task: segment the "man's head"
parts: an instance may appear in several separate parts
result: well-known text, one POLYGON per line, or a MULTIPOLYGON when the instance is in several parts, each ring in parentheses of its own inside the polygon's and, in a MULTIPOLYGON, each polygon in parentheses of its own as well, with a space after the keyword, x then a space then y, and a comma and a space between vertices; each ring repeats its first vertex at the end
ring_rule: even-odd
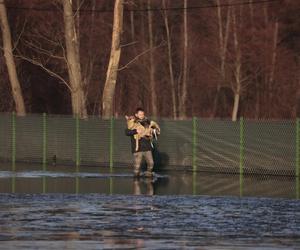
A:
POLYGON ((145 111, 141 108, 137 108, 135 114, 135 115, 138 119, 143 120, 145 117, 145 111))

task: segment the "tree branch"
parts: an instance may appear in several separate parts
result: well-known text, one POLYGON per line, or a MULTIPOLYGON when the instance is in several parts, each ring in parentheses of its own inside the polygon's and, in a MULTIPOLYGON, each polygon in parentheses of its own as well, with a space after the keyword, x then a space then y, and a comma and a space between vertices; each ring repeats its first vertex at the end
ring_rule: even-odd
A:
POLYGON ((121 48, 127 47, 138 43, 138 41, 134 41, 129 43, 128 44, 120 45, 121 48))
MULTIPOLYGON (((150 51, 152 50, 150 49, 148 49, 146 50, 140 54, 136 56, 126 64, 118 69, 118 71, 120 71, 126 68, 128 68, 128 66, 140 58, 140 57, 144 55, 150 51)), ((161 42, 158 46, 154 47, 153 46, 153 50, 158 48, 162 46, 163 44, 164 46, 164 42, 161 42)))
POLYGON ((208 61, 206 57, 204 57, 203 60, 204 62, 219 74, 221 75, 221 72, 218 67, 215 66, 208 61))
POLYGON ((14 44, 14 48, 13 46, 12 52, 15 50, 19 43, 21 37, 25 29, 26 24, 27 20, 25 20, 24 24, 20 33, 17 40, 16 39, 16 43, 14 44))
POLYGON ((27 46, 28 47, 34 50, 38 53, 46 55, 52 58, 59 59, 59 60, 63 60, 66 59, 62 56, 58 56, 54 55, 55 48, 51 51, 47 51, 47 50, 42 48, 38 46, 33 43, 26 40, 24 42, 27 46))
POLYGON ((42 63, 30 58, 26 57, 22 55, 16 55, 16 57, 22 59, 35 65, 40 67, 50 75, 60 80, 64 84, 65 84, 70 91, 71 92, 73 91, 69 84, 68 83, 64 78, 63 80, 63 77, 52 71, 43 65, 42 63))

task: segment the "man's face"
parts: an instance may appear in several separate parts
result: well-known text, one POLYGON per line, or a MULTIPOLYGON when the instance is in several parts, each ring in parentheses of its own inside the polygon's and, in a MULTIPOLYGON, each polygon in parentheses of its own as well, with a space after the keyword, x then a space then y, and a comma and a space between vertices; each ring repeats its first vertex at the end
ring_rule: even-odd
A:
POLYGON ((136 113, 136 117, 139 119, 143 120, 145 118, 145 114, 144 111, 139 111, 136 113))

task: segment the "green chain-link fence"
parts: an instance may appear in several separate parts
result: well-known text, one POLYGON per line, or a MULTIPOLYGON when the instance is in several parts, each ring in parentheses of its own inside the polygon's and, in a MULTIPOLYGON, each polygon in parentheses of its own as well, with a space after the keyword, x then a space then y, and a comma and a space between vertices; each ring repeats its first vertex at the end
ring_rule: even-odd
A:
MULTIPOLYGON (((199 118, 184 120, 158 119, 162 131, 153 153, 157 168, 162 169, 184 169, 196 171, 231 173, 269 174, 280 175, 294 175, 299 176, 300 162, 299 157, 300 129, 299 120, 291 121, 256 121, 241 119, 235 123, 229 120, 211 120, 199 118)), ((44 171, 48 164, 64 165, 69 164, 77 166, 92 165, 110 167, 111 171, 115 167, 130 166, 132 162, 132 156, 130 150, 130 139, 124 133, 126 126, 125 119, 113 119, 104 120, 97 117, 90 117, 84 120, 71 116, 36 114, 29 114, 22 117, 7 113, 0 113, 0 161, 12 162, 13 169, 16 162, 23 162, 42 163, 44 171)))

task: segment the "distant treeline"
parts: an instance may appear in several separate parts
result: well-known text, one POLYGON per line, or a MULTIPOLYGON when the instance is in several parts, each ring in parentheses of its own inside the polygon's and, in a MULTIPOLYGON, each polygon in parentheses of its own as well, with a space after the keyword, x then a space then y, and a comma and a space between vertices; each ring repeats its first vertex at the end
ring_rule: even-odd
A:
POLYGON ((31 113, 77 114, 81 117, 96 115, 105 117, 132 114, 136 107, 142 107, 153 116, 179 118, 195 116, 206 117, 225 117, 235 120, 240 116, 257 119, 293 119, 300 115, 300 1, 290 0, 117 0, 54 0, 0 0, 1 37, 0 76, 0 112, 9 112, 14 110, 20 115, 31 113))

